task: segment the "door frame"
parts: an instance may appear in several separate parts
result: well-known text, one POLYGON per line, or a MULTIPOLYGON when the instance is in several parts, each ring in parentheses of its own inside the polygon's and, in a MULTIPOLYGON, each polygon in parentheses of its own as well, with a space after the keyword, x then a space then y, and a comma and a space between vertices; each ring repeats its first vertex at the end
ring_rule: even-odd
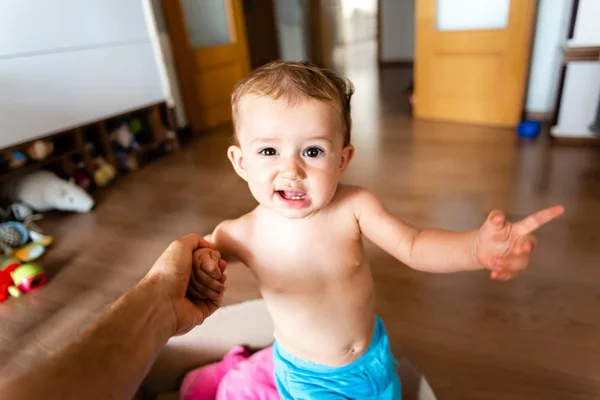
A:
MULTIPOLYGON (((182 0, 161 0, 160 3, 170 44, 172 50, 178 86, 180 90, 183 102, 183 106, 192 134, 206 128, 197 129, 193 128, 205 125, 201 114, 198 110, 202 110, 202 104, 197 94, 195 75, 195 57, 194 50, 190 44, 183 12, 182 0), (179 2, 179 7, 173 7, 173 2, 179 2)), ((233 14, 233 21, 231 21, 231 14, 228 15, 230 28, 235 30, 232 36, 247 50, 239 57, 243 57, 243 61, 249 71, 250 59, 248 52, 247 34, 242 35, 238 32, 245 32, 245 22, 241 0, 226 0, 233 14), (230 25, 234 24, 235 28, 230 25)))

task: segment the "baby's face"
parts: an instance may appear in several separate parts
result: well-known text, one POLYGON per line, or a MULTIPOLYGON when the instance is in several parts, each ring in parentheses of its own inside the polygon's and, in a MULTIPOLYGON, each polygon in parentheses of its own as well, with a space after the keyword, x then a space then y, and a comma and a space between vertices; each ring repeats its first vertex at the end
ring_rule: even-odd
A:
POLYGON ((352 146, 343 147, 344 138, 340 113, 331 104, 314 100, 307 100, 290 106, 287 101, 246 95, 239 102, 238 135, 239 146, 230 147, 228 155, 237 173, 248 182, 250 190, 259 203, 289 218, 303 218, 309 216, 328 204, 334 195, 339 181, 353 154, 352 146))

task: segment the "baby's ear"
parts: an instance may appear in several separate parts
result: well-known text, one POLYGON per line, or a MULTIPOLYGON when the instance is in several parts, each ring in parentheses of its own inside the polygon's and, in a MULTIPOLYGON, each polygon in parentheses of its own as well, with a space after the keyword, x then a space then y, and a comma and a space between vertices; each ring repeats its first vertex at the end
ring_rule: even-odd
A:
POLYGON ((247 180, 247 174, 241 148, 238 146, 233 145, 228 148, 228 157, 232 164, 234 169, 239 176, 245 180, 247 180))
POLYGON ((354 154, 354 146, 350 144, 343 148, 342 150, 340 166, 340 172, 344 172, 348 166, 354 154))

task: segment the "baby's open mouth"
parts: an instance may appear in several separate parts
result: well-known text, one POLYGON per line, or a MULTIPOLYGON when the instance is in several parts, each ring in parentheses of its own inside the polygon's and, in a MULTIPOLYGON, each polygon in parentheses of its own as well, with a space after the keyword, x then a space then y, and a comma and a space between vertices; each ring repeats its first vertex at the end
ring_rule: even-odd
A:
POLYGON ((297 190, 276 190, 277 194, 282 198, 286 200, 302 200, 306 199, 307 196, 305 192, 297 190))

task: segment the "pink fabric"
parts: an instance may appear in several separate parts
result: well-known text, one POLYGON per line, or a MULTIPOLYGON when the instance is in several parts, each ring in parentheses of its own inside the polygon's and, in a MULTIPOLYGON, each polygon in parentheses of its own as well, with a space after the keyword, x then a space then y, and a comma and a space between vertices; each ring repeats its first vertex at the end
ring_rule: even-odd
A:
POLYGON ((279 396, 275 385, 274 376, 274 368, 272 354, 272 348, 268 347, 252 355, 246 360, 239 363, 224 376, 219 386, 217 394, 216 400, 278 400, 279 396))
POLYGON ((206 365, 191 371, 185 375, 180 388, 180 400, 215 400, 219 384, 225 374, 232 368, 241 361, 247 359, 250 355, 243 346, 236 346, 227 353, 221 361, 206 365))
POLYGON ((274 370, 271 347, 266 348, 250 356, 246 349, 242 346, 237 346, 228 352, 222 361, 210 364, 191 371, 185 376, 180 389, 180 400, 187 400, 275 400, 279 399, 274 380, 274 370))

